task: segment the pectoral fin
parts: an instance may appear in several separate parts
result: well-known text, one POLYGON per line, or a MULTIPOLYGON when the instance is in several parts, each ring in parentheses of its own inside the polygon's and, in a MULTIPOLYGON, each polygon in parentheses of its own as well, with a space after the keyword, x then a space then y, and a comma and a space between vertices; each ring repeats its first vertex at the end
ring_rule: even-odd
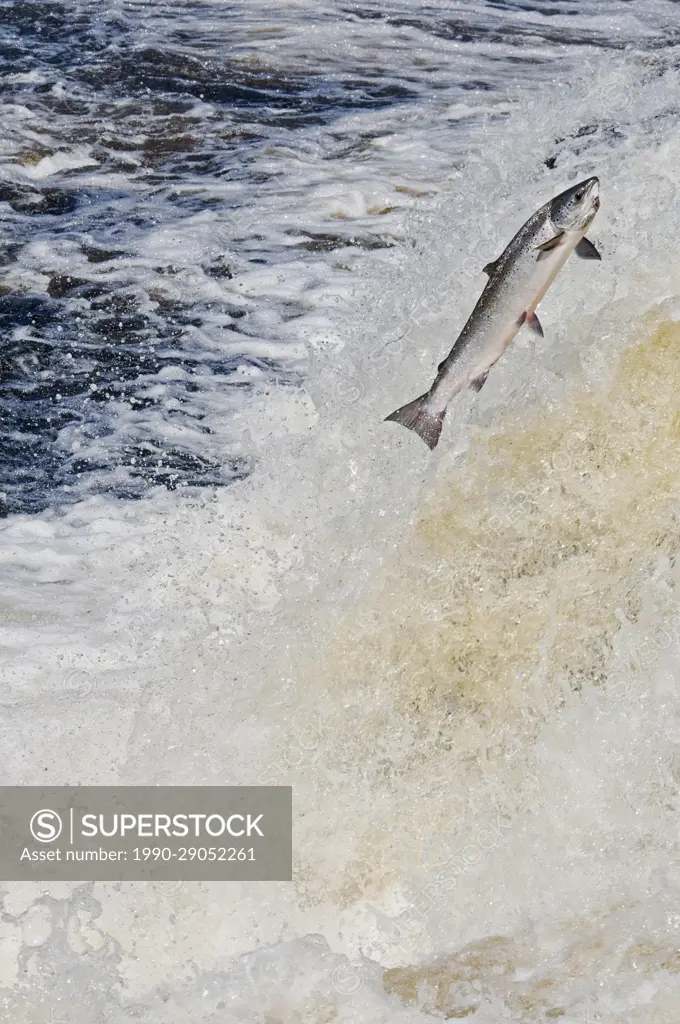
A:
POLYGON ((487 370, 471 381, 470 380, 469 388, 477 392, 481 391, 488 377, 489 371, 487 370))
POLYGON ((582 259, 601 260, 602 258, 595 246, 588 239, 584 237, 579 242, 575 249, 576 254, 582 259))
POLYGON ((548 241, 536 247, 539 250, 538 261, 547 258, 551 251, 561 244, 564 233, 562 232, 548 241))
POLYGON ((560 232, 560 233, 552 238, 548 241, 538 246, 537 245, 537 249, 544 251, 549 251, 559 245, 563 237, 564 232, 560 232))
POLYGON ((544 337, 544 333, 541 325, 539 320, 535 312, 529 315, 526 319, 526 324, 538 335, 542 338, 544 337))

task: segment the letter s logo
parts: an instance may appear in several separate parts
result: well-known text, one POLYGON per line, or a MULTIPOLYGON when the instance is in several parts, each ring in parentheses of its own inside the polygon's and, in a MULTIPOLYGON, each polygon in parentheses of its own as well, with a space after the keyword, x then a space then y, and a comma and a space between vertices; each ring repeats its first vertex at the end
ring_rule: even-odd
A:
POLYGON ((62 829, 62 822, 60 817, 56 812, 49 809, 41 809, 32 816, 30 823, 30 831, 33 836, 38 842, 45 843, 52 842, 60 836, 62 829))

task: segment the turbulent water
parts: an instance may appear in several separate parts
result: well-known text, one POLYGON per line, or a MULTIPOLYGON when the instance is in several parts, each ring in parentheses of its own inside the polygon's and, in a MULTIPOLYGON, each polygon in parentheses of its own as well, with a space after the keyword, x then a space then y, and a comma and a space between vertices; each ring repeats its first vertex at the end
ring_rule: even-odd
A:
POLYGON ((466 1017, 480 1024, 676 1024, 680 1019, 680 697, 680 400, 680 136, 680 5, 668 2, 322 0, 68 3, 0 1, 0 324, 2 775, 7 784, 292 784, 295 799, 293 883, 2 885, 0 1007, 12 1022, 200 1024, 405 1024, 466 1017), (540 307, 545 339, 519 336, 479 394, 455 398, 436 452, 383 416, 426 389, 486 281, 481 271, 540 203, 587 175, 599 175, 602 207, 589 233, 603 263, 570 260, 540 307))

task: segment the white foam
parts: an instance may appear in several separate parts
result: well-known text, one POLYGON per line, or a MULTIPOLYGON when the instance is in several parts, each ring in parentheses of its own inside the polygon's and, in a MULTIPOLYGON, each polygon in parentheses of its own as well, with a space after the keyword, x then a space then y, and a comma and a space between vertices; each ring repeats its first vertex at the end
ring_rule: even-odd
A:
POLYGON ((41 158, 37 163, 19 165, 18 172, 29 179, 40 180, 65 171, 89 167, 98 166, 98 161, 93 158, 87 148, 78 147, 69 152, 60 152, 41 158))

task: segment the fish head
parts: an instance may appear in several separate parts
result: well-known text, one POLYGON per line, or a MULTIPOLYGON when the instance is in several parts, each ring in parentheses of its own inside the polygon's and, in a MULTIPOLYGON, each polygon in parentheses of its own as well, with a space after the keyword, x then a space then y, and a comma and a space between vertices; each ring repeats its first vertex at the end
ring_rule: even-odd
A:
POLYGON ((569 188, 553 199, 550 205, 550 216, 553 224, 558 231, 581 231, 585 232, 595 216, 600 205, 599 192, 599 181, 597 177, 590 177, 569 188))

